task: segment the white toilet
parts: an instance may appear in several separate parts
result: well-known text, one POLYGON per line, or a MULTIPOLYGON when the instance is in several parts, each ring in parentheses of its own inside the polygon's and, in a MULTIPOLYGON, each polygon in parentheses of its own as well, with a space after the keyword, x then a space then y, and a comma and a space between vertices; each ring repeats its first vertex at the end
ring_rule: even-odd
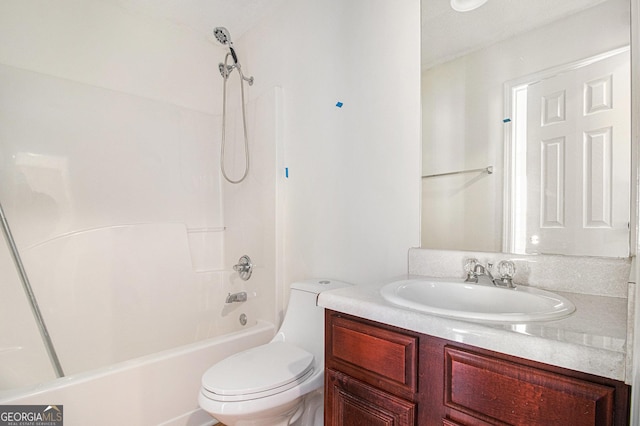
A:
POLYGON ((225 425, 232 426, 250 425, 257 426, 293 425, 298 426, 323 426, 324 344, 324 310, 316 304, 320 292, 350 285, 339 281, 319 280, 309 280, 292 284, 290 298, 282 326, 270 343, 241 352, 224 359, 207 370, 203 376, 199 400, 199 406, 225 425))

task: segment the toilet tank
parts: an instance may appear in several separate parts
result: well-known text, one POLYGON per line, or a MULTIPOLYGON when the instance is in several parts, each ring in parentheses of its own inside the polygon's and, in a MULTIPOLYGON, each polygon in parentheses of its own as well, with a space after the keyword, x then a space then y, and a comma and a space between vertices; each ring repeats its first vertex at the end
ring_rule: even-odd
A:
POLYGON ((308 351, 314 355, 317 365, 321 367, 324 361, 324 308, 317 306, 317 299, 319 294, 324 291, 350 286, 351 284, 335 280, 323 279, 315 279, 292 283, 290 296, 283 323, 272 341, 285 341, 296 345, 308 351))

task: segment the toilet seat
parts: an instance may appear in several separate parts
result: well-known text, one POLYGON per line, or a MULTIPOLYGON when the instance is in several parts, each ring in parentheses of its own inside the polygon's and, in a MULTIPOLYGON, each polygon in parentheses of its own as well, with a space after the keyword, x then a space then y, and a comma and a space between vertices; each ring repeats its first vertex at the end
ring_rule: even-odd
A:
POLYGON ((242 401, 261 398, 285 391, 305 381, 313 372, 313 364, 314 358, 312 354, 292 344, 285 342, 272 342, 236 354, 221 361, 209 369, 202 378, 203 392, 210 399, 221 401, 242 401))

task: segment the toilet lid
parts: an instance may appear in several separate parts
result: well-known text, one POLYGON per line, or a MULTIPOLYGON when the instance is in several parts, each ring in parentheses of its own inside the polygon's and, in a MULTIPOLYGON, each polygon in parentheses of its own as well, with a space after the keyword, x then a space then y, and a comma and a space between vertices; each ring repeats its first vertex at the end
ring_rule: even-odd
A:
POLYGON ((251 399, 265 396, 283 391, 292 387, 305 380, 312 370, 314 358, 312 354, 294 345, 284 342, 271 342, 233 355, 221 361, 206 371, 202 379, 203 388, 212 396, 225 400, 251 399))

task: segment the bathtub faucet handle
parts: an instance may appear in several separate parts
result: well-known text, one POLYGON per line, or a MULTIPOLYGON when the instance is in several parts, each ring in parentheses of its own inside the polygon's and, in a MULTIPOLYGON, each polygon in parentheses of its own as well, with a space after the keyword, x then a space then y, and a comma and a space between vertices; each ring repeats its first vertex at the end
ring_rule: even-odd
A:
POLYGON ((251 277, 253 266, 250 259, 248 255, 243 255, 239 260, 238 264, 234 265, 233 268, 239 275, 241 279, 246 281, 251 277))

